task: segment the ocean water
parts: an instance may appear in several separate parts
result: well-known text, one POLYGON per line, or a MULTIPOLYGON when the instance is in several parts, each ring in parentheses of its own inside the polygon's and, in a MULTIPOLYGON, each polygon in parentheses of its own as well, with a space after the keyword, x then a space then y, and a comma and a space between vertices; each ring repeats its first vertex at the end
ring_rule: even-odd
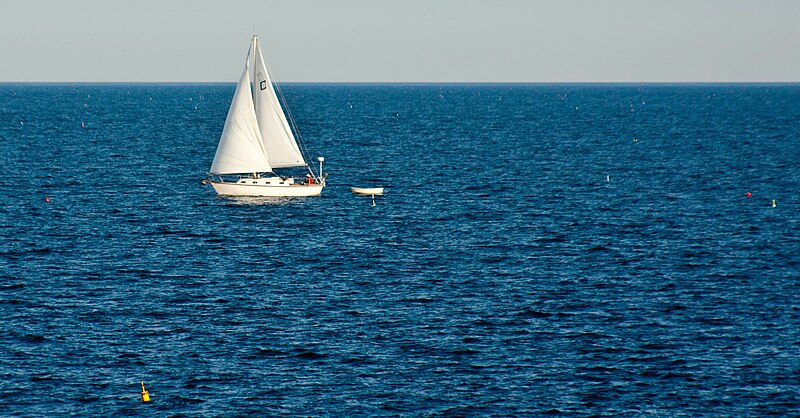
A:
POLYGON ((289 84, 282 89, 312 156, 325 155, 329 184, 321 197, 279 201, 220 198, 201 183, 212 159, 235 85, 0 84, 0 331, 0 415, 149 416, 641 416, 788 416, 800 413, 800 84, 621 85, 289 84), (384 186, 386 191, 373 208, 368 197, 351 195, 349 186, 384 186), (145 381, 153 402, 140 403, 140 381, 145 381))

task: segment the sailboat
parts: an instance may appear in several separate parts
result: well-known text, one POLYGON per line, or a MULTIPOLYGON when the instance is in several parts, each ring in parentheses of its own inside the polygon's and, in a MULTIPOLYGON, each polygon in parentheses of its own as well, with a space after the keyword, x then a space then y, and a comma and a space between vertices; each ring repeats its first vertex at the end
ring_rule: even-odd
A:
POLYGON ((294 133, 296 128, 290 114, 285 113, 277 95, 259 46, 257 36, 253 36, 247 56, 244 70, 238 82, 211 167, 208 178, 203 182, 211 185, 219 195, 232 196, 259 196, 280 197, 319 196, 325 185, 325 177, 322 173, 323 157, 319 157, 319 174, 315 173, 304 157, 294 133), (272 170, 290 167, 306 167, 309 173, 297 180, 292 176, 279 176, 272 170), (295 126, 294 132, 290 126, 295 126))

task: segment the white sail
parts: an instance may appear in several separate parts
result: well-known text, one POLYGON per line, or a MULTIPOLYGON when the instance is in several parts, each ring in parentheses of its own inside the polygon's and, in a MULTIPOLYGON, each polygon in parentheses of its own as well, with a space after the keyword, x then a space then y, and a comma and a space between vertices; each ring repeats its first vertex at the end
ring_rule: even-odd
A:
POLYGON ((276 94, 256 37, 254 37, 252 47, 255 52, 254 75, 254 94, 255 112, 261 136, 270 165, 274 168, 301 166, 306 165, 276 94))
POLYGON ((272 168, 264 148, 254 108, 249 71, 249 64, 250 54, 248 54, 248 62, 236 88, 210 172, 214 174, 225 174, 271 172, 272 168))

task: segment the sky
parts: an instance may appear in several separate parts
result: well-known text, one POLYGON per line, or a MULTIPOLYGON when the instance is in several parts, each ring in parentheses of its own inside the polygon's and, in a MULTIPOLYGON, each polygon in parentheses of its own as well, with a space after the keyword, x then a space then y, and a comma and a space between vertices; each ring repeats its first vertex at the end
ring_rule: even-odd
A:
POLYGON ((241 73, 252 33, 257 33, 273 76, 277 81, 313 82, 800 82, 800 0, 281 0, 70 0, 0 0, 0 82, 235 82, 241 73))

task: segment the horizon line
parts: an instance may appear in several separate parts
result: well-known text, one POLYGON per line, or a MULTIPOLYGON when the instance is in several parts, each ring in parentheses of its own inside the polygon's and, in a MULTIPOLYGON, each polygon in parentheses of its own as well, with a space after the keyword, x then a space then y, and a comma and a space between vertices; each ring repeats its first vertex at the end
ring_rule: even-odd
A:
MULTIPOLYGON (((623 84, 632 85, 655 84, 800 84, 800 80, 778 81, 661 81, 643 81, 638 81, 273 81, 278 84, 395 84, 399 85, 404 84, 623 84)), ((0 85, 6 84, 188 84, 237 84, 236 80, 229 81, 0 81, 0 85)))

